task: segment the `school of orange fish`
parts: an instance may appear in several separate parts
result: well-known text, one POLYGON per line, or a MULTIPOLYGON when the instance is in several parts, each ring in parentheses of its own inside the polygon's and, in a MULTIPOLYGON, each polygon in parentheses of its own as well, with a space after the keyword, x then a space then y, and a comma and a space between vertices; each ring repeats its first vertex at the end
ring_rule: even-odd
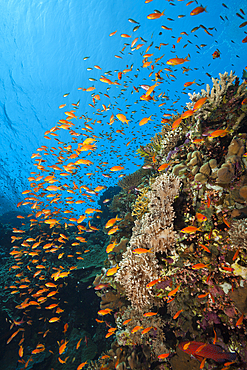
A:
MULTIPOLYGON (((165 108, 169 100, 165 92, 164 82, 168 80, 170 84, 176 80, 177 65, 185 76, 193 68, 185 67, 184 63, 191 62, 190 56, 167 58, 161 52, 168 44, 162 43, 155 45, 139 36, 135 38, 135 31, 139 33, 140 23, 130 18, 129 22, 136 24, 131 35, 121 32, 120 37, 129 41, 115 57, 119 59, 129 58, 136 53, 141 56, 142 64, 138 69, 128 63, 125 69, 105 72, 97 65, 93 65, 99 74, 99 79, 89 78, 93 85, 88 87, 78 87, 78 91, 92 95, 88 113, 79 114, 81 99, 69 107, 66 103, 60 104, 59 109, 64 110, 61 118, 52 128, 45 132, 44 137, 54 145, 41 145, 33 155, 35 170, 29 175, 30 189, 23 191, 25 199, 16 206, 27 206, 31 211, 27 218, 20 214, 18 218, 30 223, 29 229, 23 227, 13 229, 11 256, 14 262, 9 266, 13 277, 11 283, 5 287, 14 298, 16 319, 11 320, 8 344, 18 336, 18 346, 19 362, 23 364, 23 369, 27 368, 36 354, 46 351, 45 338, 54 330, 53 324, 60 321, 64 309, 60 308, 59 291, 66 283, 66 278, 77 268, 76 264, 83 261, 83 253, 91 253, 86 247, 85 233, 100 230, 89 221, 96 212, 100 219, 101 210, 95 206, 98 195, 124 175, 122 171, 127 169, 126 161, 137 160, 138 156, 134 156, 138 143, 137 135, 149 137, 145 131, 137 131, 146 124, 153 133, 164 124, 170 124, 173 130, 180 125, 183 119, 190 117, 206 102, 207 98, 199 99, 193 109, 181 112, 179 118, 172 122, 172 113, 178 112, 175 108, 166 113, 165 108), (50 323, 50 328, 40 334, 40 340, 32 351, 25 344, 25 328, 32 325, 33 319, 50 323), (125 96, 125 90, 136 96, 137 104, 142 104, 145 117, 135 122, 135 111, 129 112, 130 105, 119 109, 117 100, 125 96), (70 242, 69 233, 70 227, 77 227, 76 241, 70 242), (160 124, 157 121, 157 113, 146 114, 148 109, 158 109, 162 116, 160 124), (104 153, 110 151, 112 162, 104 161, 104 153), (136 77, 140 70, 144 71, 144 77, 142 82, 136 77), (111 93, 116 94, 117 89, 121 89, 119 95, 112 97, 111 93), (53 258, 58 262, 51 265, 53 258), (130 127, 134 121, 135 129, 130 127), (38 315, 38 310, 42 311, 42 315, 38 315), (33 230, 34 237, 29 237, 33 230)), ((146 16, 149 22, 160 22, 154 27, 163 32, 175 31, 161 23, 170 9, 162 11, 154 10, 146 16)), ((69 325, 64 322, 64 338, 58 341, 57 358, 61 365, 69 361, 69 356, 63 357, 67 346, 66 333, 69 325)), ((177 17, 198 17, 206 11, 206 7, 198 5, 196 1, 189 1, 186 5, 188 13, 177 17)), ((121 220, 118 216, 109 220, 105 226, 108 236, 118 231, 117 222, 121 220)), ((179 30, 179 35, 172 46, 172 52, 176 53, 176 44, 185 41, 183 48, 192 43, 184 39, 189 36, 186 31, 179 30)), ((215 27, 206 27, 201 25, 192 29, 192 33, 202 28, 209 38, 216 35, 215 27)), ((188 234, 196 232, 201 229, 193 226, 188 226, 180 231, 188 234)), ((147 333, 152 327, 144 328, 137 325, 132 332, 143 329, 142 334, 147 333)), ((118 266, 107 270, 107 277, 116 274, 118 266)), ((167 6, 175 5, 179 8, 181 0, 167 1, 167 6)), ((200 263, 192 265, 192 269, 208 268, 206 264, 200 263)), ((214 137, 227 135, 226 130, 209 134, 214 137)), ((179 290, 180 284, 168 294, 170 300, 179 290)), ((100 317, 109 314, 112 309, 98 310, 100 317)), ((184 83, 183 90, 196 84, 195 80, 184 83)), ((137 254, 146 253, 150 251, 140 248, 132 251, 137 254)), ((221 57, 218 48, 212 55, 212 60, 221 57)), ((205 216, 197 212, 198 223, 205 221, 205 216)), ((118 38, 119 31, 117 29, 108 36, 118 38)), ((164 171, 170 163, 159 166, 158 171, 164 171)), ((113 335, 116 328, 110 328, 106 337, 113 335)), ((107 246, 107 253, 114 249, 114 243, 107 246)), ((245 13, 241 8, 238 17, 244 19, 245 13)), ((172 319, 176 319, 184 310, 180 309, 172 319)), ((88 361, 79 364, 77 370, 82 369, 88 361)), ((168 357, 170 353, 159 355, 160 359, 168 357)), ((211 253, 207 246, 200 245, 204 250, 211 253)), ((148 283, 150 287, 156 284, 159 280, 148 283)), ((147 312, 145 316, 153 316, 155 312, 147 312)), ((247 43, 247 36, 243 36, 242 43, 247 43)), ((241 325, 244 316, 241 316, 237 325, 241 325)), ((247 21, 238 26, 244 29, 247 21)), ((204 49, 206 45, 202 44, 198 49, 204 49)), ((103 203, 108 203, 112 199, 105 199, 103 203)), ((170 102, 170 108, 174 104, 178 101, 170 102)), ((76 345, 77 350, 80 346, 81 340, 76 345)), ((153 0, 145 0, 146 5, 153 0)), ((65 93, 64 98, 68 97, 70 93, 65 93)), ((222 4, 226 10, 228 5, 222 4)), ((95 290, 103 288, 99 285, 95 290)), ((197 297, 202 299, 205 294, 197 297)))

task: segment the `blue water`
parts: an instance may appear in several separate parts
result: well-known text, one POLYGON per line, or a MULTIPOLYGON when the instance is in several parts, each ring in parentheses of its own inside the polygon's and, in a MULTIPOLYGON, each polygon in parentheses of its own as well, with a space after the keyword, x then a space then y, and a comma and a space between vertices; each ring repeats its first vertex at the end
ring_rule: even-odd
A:
MULTIPOLYGON (((0 29, 0 77, 1 81, 0 94, 1 153, 0 158, 0 214, 16 208, 16 203, 23 200, 22 191, 28 189, 30 172, 37 170, 32 164, 31 156, 42 144, 49 147, 58 146, 56 142, 44 139, 44 132, 55 126, 59 119, 64 119, 64 110, 57 108, 66 102, 68 108, 80 99, 80 108, 77 116, 87 113, 88 117, 103 121, 95 124, 94 134, 103 133, 103 138, 97 144, 97 152, 93 154, 93 160, 96 166, 100 160, 109 162, 108 169, 114 165, 123 164, 126 169, 123 173, 134 172, 143 162, 136 155, 136 150, 140 145, 148 142, 161 127, 162 114, 169 113, 168 109, 174 107, 180 112, 189 98, 182 92, 184 82, 195 80, 202 86, 192 85, 186 92, 200 91, 208 83, 212 85, 211 80, 206 73, 218 78, 218 73, 233 70, 240 78, 246 63, 246 44, 241 42, 246 35, 247 27, 238 28, 245 21, 236 16, 237 11, 246 19, 239 8, 247 12, 245 1, 226 0, 227 9, 218 1, 209 0, 201 5, 207 5, 207 11, 194 17, 189 14, 198 4, 185 5, 188 1, 162 1, 154 0, 148 4, 138 0, 111 0, 103 1, 67 0, 23 1, 10 0, 0 3, 1 18, 0 29), (139 99, 140 93, 133 92, 133 85, 138 88, 142 84, 153 85, 149 76, 150 68, 142 68, 142 52, 153 42, 149 52, 154 54, 154 59, 164 55, 157 70, 169 67, 164 63, 169 59, 176 56, 185 58, 189 54, 190 62, 178 67, 171 67, 176 79, 169 78, 163 73, 164 80, 156 92, 164 92, 169 98, 166 105, 160 110, 155 103, 144 103, 139 99), (79 87, 87 88, 91 86, 96 86, 95 94, 102 92, 102 98, 95 108, 102 109, 102 104, 113 104, 104 118, 87 104, 92 103, 91 92, 79 91, 79 87), (121 82, 126 81, 126 86, 112 86, 107 90, 109 86, 99 81, 100 76, 110 70, 113 76, 105 75, 113 81, 117 80, 117 72, 133 64, 133 71, 122 78, 121 82), (112 126, 107 125, 110 115, 119 113, 118 107, 130 120, 129 126, 123 125, 116 119, 112 126), (131 43, 136 36, 147 41, 143 47, 137 51, 131 51, 129 46, 121 53, 124 43, 131 43), (146 16, 156 10, 165 11, 165 15, 156 20, 148 20, 146 16), (207 35, 202 27, 191 34, 193 28, 200 25, 217 28, 210 31, 214 36, 207 35), (152 114, 154 120, 141 127, 137 124, 142 118, 152 114), (134 33, 133 28, 137 25, 128 21, 129 17, 140 23, 140 28, 134 33), (222 55, 213 61, 212 54, 218 48, 222 55), (121 33, 132 35, 131 39, 119 37, 121 33), (138 138, 126 148, 126 143, 134 137, 138 138), (192 69, 187 73, 182 73, 182 66, 192 69), (125 134, 116 134, 115 130, 123 128, 125 134), (160 50, 156 48, 161 43, 169 43, 160 50), (162 24, 172 29, 173 31, 161 29, 162 24), (107 139, 106 133, 112 133, 112 141, 107 139), (99 65, 103 71, 96 70, 93 65, 99 65), (110 99, 103 97, 104 92, 110 95, 110 99), (117 30, 116 35, 109 37, 110 33, 117 30), (177 44, 178 36, 182 36, 182 40, 177 44), (96 82, 89 81, 88 78, 96 78, 96 82), (171 103, 179 98, 178 104, 171 103), (185 31, 189 36, 179 34, 185 31), (71 93, 64 99, 64 93, 71 93), (180 19, 177 15, 187 15, 180 19), (116 58, 118 54, 122 59, 116 58)), ((94 167, 92 171, 98 171, 90 180, 81 173, 81 181, 87 186, 91 181, 93 185, 116 185, 119 173, 113 174, 111 179, 101 177, 101 170, 94 167)), ((71 139, 65 132, 62 137, 66 143, 71 139)), ((50 155, 47 164, 55 163, 50 155)), ((76 120, 76 124, 83 126, 83 121, 76 120)))

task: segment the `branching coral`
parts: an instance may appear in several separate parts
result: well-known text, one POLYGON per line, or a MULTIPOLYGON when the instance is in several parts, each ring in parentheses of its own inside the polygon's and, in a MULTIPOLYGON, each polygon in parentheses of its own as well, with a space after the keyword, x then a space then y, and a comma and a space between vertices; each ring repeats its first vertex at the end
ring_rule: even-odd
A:
MULTIPOLYGON (((117 315, 116 323, 118 328, 116 335, 119 345, 132 344, 140 344, 144 345, 146 344, 151 345, 154 353, 158 355, 166 351, 165 344, 165 336, 163 330, 165 324, 160 315, 159 314, 149 317, 142 316, 146 312, 144 311, 137 310, 131 307, 129 307, 122 312, 117 315), (132 331, 136 326, 140 326, 140 330, 133 332, 132 331), (124 320, 131 320, 125 325, 123 325, 124 320), (143 330, 147 329, 148 327, 150 330, 146 332, 142 333, 143 330)), ((152 307, 147 307, 148 312, 152 307)))
POLYGON ((176 146, 182 135, 182 131, 181 127, 179 127, 174 130, 171 130, 167 132, 165 137, 164 138, 161 143, 160 156, 162 157, 166 157, 171 150, 176 146))
POLYGON ((153 164, 153 157, 155 157, 156 161, 160 162, 159 161, 161 158, 161 149, 163 137, 162 134, 158 133, 151 139, 151 142, 144 147, 145 146, 140 146, 140 147, 137 151, 138 154, 145 159, 145 163, 148 163, 153 164))
POLYGON ((136 220, 132 236, 130 240, 130 246, 134 248, 140 247, 149 249, 151 248, 154 253, 161 252, 173 252, 176 239, 176 234, 173 228, 174 212, 172 205, 174 198, 178 195, 180 186, 180 179, 171 175, 164 174, 157 178, 151 187, 151 191, 147 195, 150 200, 148 207, 150 212, 147 212, 140 221, 136 220))
POLYGON ((128 298, 131 302, 134 307, 139 308, 149 305, 154 299, 154 295, 151 289, 147 288, 146 285, 151 281, 159 278, 159 266, 155 256, 153 253, 142 254, 138 255, 133 253, 131 247, 128 247, 126 252, 123 255, 123 259, 119 265, 120 267, 118 271, 115 276, 115 280, 124 286, 126 294, 128 298))
POLYGON ((132 216, 137 216, 138 219, 142 218, 143 215, 147 212, 148 212, 148 207, 149 199, 147 196, 149 189, 148 187, 144 187, 146 188, 140 189, 140 193, 137 198, 133 206, 132 216))
POLYGON ((218 107, 222 100, 224 101, 226 93, 230 87, 234 86, 237 90, 237 95, 239 96, 243 94, 245 90, 244 83, 238 87, 238 81, 237 76, 233 74, 232 70, 229 75, 226 71, 224 74, 219 73, 219 78, 212 78, 213 86, 211 90, 209 84, 206 85, 206 90, 202 89, 201 93, 193 94, 187 94, 190 96, 191 102, 187 103, 186 105, 188 109, 193 109, 194 105, 196 101, 203 97, 208 97, 207 101, 194 115, 196 119, 201 118, 206 119, 215 108, 218 107), (234 80, 237 83, 234 85, 234 80))
POLYGON ((173 252, 176 239, 176 234, 173 228, 174 213, 172 203, 179 192, 180 180, 172 175, 163 174, 157 178, 151 187, 151 191, 147 195, 150 200, 148 207, 150 211, 144 215, 140 221, 136 220, 127 251, 123 254, 123 258, 119 265, 120 267, 115 276, 116 281, 124 286, 128 299, 131 300, 132 305, 139 308, 151 304, 154 300, 154 296, 152 290, 146 286, 151 281, 159 278, 159 269, 158 262, 154 253, 159 252, 173 252), (132 251, 137 248, 143 248, 152 250, 148 253, 136 254, 132 251))
POLYGON ((206 86, 206 91, 203 89, 201 90, 202 94, 203 94, 208 97, 209 101, 213 106, 217 106, 222 99, 225 94, 227 90, 233 83, 236 80, 237 76, 233 74, 232 70, 229 75, 226 71, 224 74, 219 73, 219 79, 217 78, 212 78, 213 86, 210 92, 210 87, 208 83, 206 86))

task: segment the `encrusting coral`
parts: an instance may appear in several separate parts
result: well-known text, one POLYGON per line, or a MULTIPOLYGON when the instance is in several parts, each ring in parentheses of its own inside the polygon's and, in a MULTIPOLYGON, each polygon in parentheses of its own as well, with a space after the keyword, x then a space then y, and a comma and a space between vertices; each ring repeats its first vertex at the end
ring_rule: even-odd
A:
POLYGON ((241 168, 241 156, 244 154, 245 150, 245 146, 243 140, 237 138, 233 138, 228 148, 228 152, 225 158, 225 163, 223 163, 217 174, 217 180, 216 178, 217 183, 230 183, 230 182, 237 173, 238 175, 241 168))
POLYGON ((230 242, 234 247, 241 248, 241 250, 245 250, 246 253, 247 251, 247 220, 245 219, 242 219, 238 220, 234 220, 229 231, 230 242))

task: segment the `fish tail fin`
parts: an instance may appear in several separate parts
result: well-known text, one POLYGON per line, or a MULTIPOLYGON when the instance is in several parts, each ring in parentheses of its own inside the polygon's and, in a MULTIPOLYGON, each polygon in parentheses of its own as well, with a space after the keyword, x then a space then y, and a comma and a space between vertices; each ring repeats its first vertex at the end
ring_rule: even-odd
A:
POLYGON ((218 359, 215 358, 215 361, 219 363, 228 362, 228 361, 232 362, 236 360, 237 354, 235 353, 228 352, 224 353, 221 353, 218 359))
POLYGON ((204 7, 204 11, 207 12, 206 8, 208 7, 204 7))
POLYGON ((237 354, 236 353, 232 353, 230 352, 226 354, 227 356, 227 360, 230 361, 235 361, 237 356, 237 354))

